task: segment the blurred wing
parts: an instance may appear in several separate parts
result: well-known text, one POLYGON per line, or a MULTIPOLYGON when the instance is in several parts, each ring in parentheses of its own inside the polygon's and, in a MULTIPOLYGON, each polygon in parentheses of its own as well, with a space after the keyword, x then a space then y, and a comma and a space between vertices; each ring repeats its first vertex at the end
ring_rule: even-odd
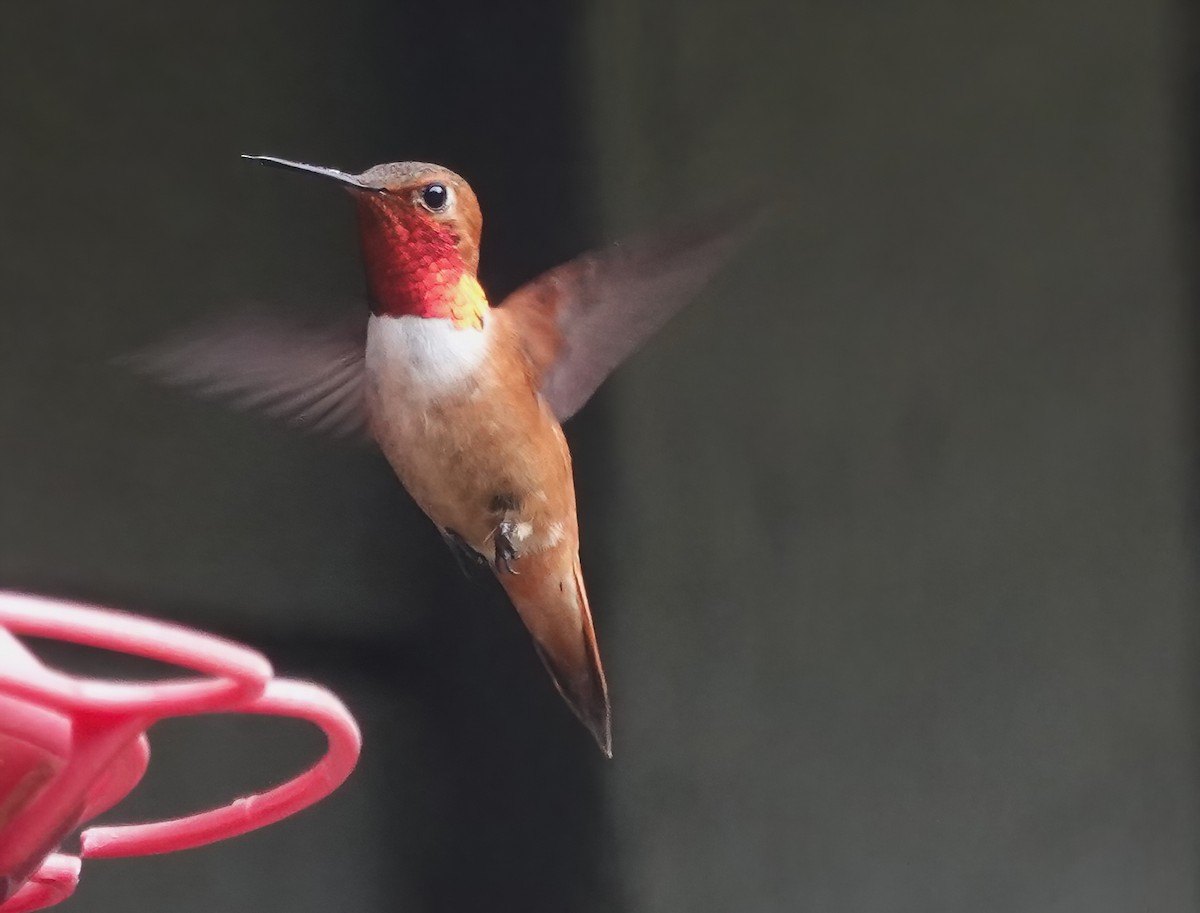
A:
POLYGON ((606 378, 624 360, 670 319, 719 269, 761 221, 761 217, 742 217, 731 223, 728 218, 695 224, 673 232, 644 236, 589 253, 546 272, 510 295, 500 305, 516 323, 540 381, 540 391, 561 423, 578 411, 606 378))
POLYGON ((261 411, 310 431, 340 436, 365 431, 364 359, 367 321, 365 313, 357 320, 320 328, 300 326, 275 315, 250 311, 203 324, 128 358, 128 362, 136 369, 173 385, 190 387, 201 395, 228 400, 237 408, 261 411))

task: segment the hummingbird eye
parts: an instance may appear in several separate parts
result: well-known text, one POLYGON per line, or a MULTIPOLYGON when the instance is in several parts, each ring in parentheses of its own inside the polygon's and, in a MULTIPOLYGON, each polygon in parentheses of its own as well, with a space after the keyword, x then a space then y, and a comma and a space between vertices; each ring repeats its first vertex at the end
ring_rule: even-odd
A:
POLYGON ((423 187, 420 192, 420 200, 423 206, 432 212, 438 213, 443 211, 448 207, 451 197, 450 192, 444 184, 435 181, 423 187))

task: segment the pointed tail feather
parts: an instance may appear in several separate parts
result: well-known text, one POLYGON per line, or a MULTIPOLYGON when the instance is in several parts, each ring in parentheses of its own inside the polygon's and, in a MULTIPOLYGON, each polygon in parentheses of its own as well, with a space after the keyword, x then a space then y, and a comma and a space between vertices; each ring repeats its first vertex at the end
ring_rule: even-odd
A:
POLYGON ((606 683, 578 558, 567 561, 553 551, 523 557, 516 562, 517 575, 501 574, 500 580, 532 637, 538 652, 562 696, 570 708, 589 730, 606 756, 611 758, 611 713, 606 683))

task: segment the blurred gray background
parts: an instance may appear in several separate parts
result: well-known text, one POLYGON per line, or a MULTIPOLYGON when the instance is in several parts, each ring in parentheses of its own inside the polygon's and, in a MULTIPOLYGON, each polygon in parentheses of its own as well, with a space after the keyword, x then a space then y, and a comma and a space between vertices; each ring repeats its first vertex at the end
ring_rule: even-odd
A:
MULTIPOLYGON (((281 671, 331 685, 360 717, 366 740, 361 768, 341 791, 304 815, 228 844, 170 857, 89 863, 71 911, 584 911, 1189 911, 1197 909, 1196 637, 1193 546, 1196 59, 1188 10, 1159 0, 880 3, 467 0, 448 6, 367 0, 221 0, 200 4, 0 0, 0 586, 101 601, 240 638, 268 653, 281 671), (518 622, 489 580, 464 578, 379 457, 149 386, 109 360, 211 312, 253 300, 325 317, 363 304, 350 204, 332 189, 240 163, 240 152, 266 152, 353 169, 396 158, 440 160, 470 178, 485 207, 483 278, 493 297, 593 243, 726 199, 777 197, 781 216, 769 231, 572 422, 589 584, 614 698, 616 759, 605 763, 554 694, 518 622)), ((155 733, 153 770, 116 818, 185 811, 287 775, 319 749, 319 738, 288 724, 216 719, 166 725, 155 733)))

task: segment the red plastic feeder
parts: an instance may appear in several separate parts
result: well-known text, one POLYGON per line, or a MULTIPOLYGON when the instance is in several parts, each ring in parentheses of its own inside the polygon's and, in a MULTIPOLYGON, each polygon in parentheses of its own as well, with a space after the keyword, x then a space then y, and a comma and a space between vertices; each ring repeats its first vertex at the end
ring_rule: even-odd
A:
POLYGON ((260 794, 241 798, 224 807, 177 819, 133 825, 89 828, 80 833, 81 858, 145 855, 191 848, 242 834, 289 816, 328 795, 346 779, 357 762, 362 739, 352 716, 334 695, 314 684, 274 678, 270 664, 261 654, 240 645, 187 629, 120 613, 26 595, 0 592, 0 913, 24 913, 55 904, 72 894, 79 878, 80 859, 54 852, 65 837, 124 798, 145 774, 150 752, 145 730, 164 718, 210 713, 250 713, 286 716, 309 720, 323 730, 329 744, 325 755, 313 766, 287 783, 260 794), (115 682, 72 676, 44 666, 13 634, 49 638, 141 656, 190 669, 202 676, 150 682, 115 682))

